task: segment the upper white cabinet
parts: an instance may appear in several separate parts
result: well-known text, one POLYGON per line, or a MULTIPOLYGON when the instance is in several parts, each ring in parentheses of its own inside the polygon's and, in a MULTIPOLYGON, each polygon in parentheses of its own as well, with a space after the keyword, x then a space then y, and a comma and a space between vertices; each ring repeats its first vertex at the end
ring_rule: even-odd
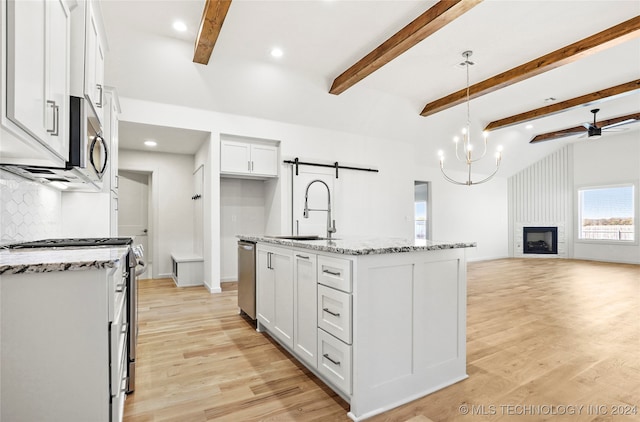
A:
POLYGON ((274 144, 269 143, 222 139, 221 142, 221 155, 220 170, 221 174, 236 177, 264 178, 278 176, 278 146, 274 144))
POLYGON ((93 1, 87 1, 87 8, 85 24, 85 58, 84 81, 84 92, 85 96, 93 108, 100 121, 104 124, 103 118, 104 100, 104 80, 105 44, 101 29, 101 24, 102 20, 99 6, 97 2, 93 1))
POLYGON ((60 165, 68 160, 69 83, 70 61, 70 11, 62 0, 35 0, 31 1, 3 1, 0 12, 2 28, 2 98, 1 113, 3 145, 0 153, 3 163, 12 163, 14 159, 27 158, 36 160, 34 164, 60 165))
POLYGON ((111 87, 105 87, 103 95, 104 108, 103 121, 103 136, 108 146, 107 171, 103 177, 103 191, 108 193, 109 189, 117 194, 118 184, 118 148, 119 144, 118 135, 118 126, 120 110, 119 100, 115 88, 111 87))

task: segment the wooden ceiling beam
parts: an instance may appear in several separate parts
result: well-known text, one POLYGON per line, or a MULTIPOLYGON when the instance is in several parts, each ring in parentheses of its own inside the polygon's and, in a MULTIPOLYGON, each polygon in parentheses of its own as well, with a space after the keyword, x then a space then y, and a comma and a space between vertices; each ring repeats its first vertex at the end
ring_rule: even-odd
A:
MULTIPOLYGON (((493 77, 470 86, 469 91, 469 99, 474 99, 556 68, 571 63, 588 56, 620 44, 640 36, 640 15, 586 38, 499 74, 493 77)), ((466 98, 466 86, 465 88, 444 97, 431 102, 426 105, 420 114, 425 117, 465 102, 466 98)))
MULTIPOLYGON (((544 141, 558 139, 564 137, 587 132, 587 128, 583 126, 577 126, 571 128, 540 134, 531 139, 530 143, 536 143, 544 141)), ((640 120, 640 113, 632 113, 632 114, 616 117, 596 122, 596 126, 606 131, 606 127, 619 125, 625 122, 637 121, 640 120)))
POLYGON ((207 0, 204 8, 199 30, 195 45, 195 49, 194 53, 193 62, 196 63, 207 65, 220 32, 232 0, 207 0))
POLYGON ((610 99, 633 93, 635 91, 640 89, 640 78, 623 84, 601 90, 543 107, 491 122, 483 130, 490 131, 510 126, 529 121, 545 116, 552 115, 564 111, 585 106, 594 105, 603 101, 606 99, 610 99))
POLYGON ((341 74, 334 80, 329 92, 336 95, 340 94, 431 35, 483 1, 484 0, 441 0, 357 62, 341 74))

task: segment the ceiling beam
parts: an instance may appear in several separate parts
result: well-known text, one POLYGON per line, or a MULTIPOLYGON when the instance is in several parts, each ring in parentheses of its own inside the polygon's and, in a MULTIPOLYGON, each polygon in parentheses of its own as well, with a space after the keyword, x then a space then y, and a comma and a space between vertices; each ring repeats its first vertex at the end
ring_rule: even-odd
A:
POLYGON ((610 99, 633 93, 635 91, 640 89, 640 78, 620 85, 593 92, 585 95, 522 113, 491 122, 483 130, 490 131, 510 126, 529 121, 545 116, 556 114, 560 112, 580 107, 592 105, 602 102, 606 99, 610 99))
POLYGON ((441 0, 433 6, 380 45, 341 74, 334 80, 329 92, 336 95, 340 94, 377 70, 431 35, 483 1, 484 0, 441 0))
MULTIPOLYGON (((586 38, 499 74, 469 87, 469 99, 474 99, 556 68, 573 62, 640 36, 640 15, 586 38)), ((431 102, 426 105, 420 114, 424 116, 428 116, 462 103, 466 101, 466 86, 465 88, 444 97, 431 102)))
MULTIPOLYGON (((530 143, 536 143, 549 140, 552 140, 568 136, 585 133, 589 130, 583 126, 576 126, 576 127, 540 134, 531 139, 530 143)), ((606 126, 614 126, 629 121, 629 123, 640 120, 640 113, 632 113, 632 114, 604 120, 596 122, 596 126, 606 131, 606 126)))
POLYGON ((199 30, 195 45, 195 49, 194 53, 193 62, 196 63, 207 65, 220 32, 232 0, 207 0, 204 8, 199 30))

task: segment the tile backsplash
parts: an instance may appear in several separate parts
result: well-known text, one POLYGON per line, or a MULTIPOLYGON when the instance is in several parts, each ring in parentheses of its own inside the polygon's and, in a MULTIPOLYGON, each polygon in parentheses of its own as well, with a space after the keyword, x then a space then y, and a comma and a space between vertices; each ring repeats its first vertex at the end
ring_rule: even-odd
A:
POLYGON ((61 192, 52 188, 47 187, 35 182, 29 181, 0 169, 0 242, 5 243, 13 241, 27 241, 61 236, 61 192))

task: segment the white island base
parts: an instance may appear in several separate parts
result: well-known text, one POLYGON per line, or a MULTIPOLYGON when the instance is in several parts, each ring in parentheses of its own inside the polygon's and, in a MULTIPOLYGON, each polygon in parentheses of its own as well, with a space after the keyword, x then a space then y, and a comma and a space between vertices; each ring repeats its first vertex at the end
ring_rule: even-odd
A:
POLYGON ((466 265, 464 248, 475 245, 457 246, 432 250, 419 249, 408 252, 369 252, 363 255, 353 255, 354 250, 316 247, 320 241, 279 243, 258 241, 257 296, 258 330, 267 332, 350 404, 349 417, 355 421, 363 420, 429 394, 466 378, 466 265))

